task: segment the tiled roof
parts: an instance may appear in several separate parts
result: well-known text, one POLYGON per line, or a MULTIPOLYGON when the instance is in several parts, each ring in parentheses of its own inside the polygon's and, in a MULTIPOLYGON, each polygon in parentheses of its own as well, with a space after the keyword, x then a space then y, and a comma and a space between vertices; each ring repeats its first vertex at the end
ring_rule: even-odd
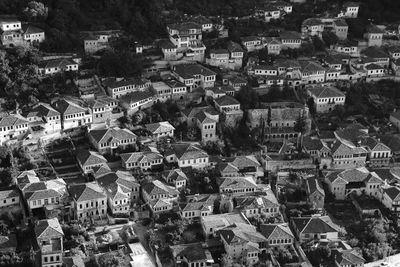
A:
POLYGON ((211 254, 207 249, 203 248, 202 244, 200 243, 194 243, 190 244, 184 244, 171 246, 170 248, 174 257, 175 258, 179 257, 183 257, 189 261, 187 262, 203 262, 208 260, 212 260, 211 254))
POLYGON ((345 20, 341 19, 337 19, 339 20, 335 20, 334 23, 336 26, 343 27, 348 27, 348 25, 345 20))
POLYGON ((65 115, 75 114, 78 113, 82 113, 86 112, 86 109, 73 102, 69 100, 63 99, 61 99, 51 104, 53 107, 62 114, 65 115))
POLYGON ((124 153, 120 155, 123 162, 128 163, 133 163, 152 162, 155 160, 159 159, 163 159, 163 157, 159 152, 147 151, 141 151, 143 152, 124 153))
POLYGON ((246 177, 224 177, 220 178, 220 182, 219 185, 220 189, 223 188, 255 188, 259 186, 254 182, 253 178, 249 176, 244 176, 246 177))
POLYGON ((294 236, 289 227, 286 223, 282 224, 264 224, 260 225, 260 232, 268 239, 271 237, 281 237, 286 238, 289 236, 290 238, 294 238, 294 236))
POLYGON ((361 167, 356 169, 351 169, 345 170, 339 173, 333 173, 327 177, 332 182, 333 182, 338 179, 342 179, 348 183, 353 182, 360 182, 379 183, 383 183, 382 179, 374 172, 372 172, 368 171, 365 167, 361 167))
POLYGON ((27 120, 20 115, 18 114, 3 114, 5 115, 0 115, 0 127, 15 126, 28 123, 28 120, 27 120))
POLYGON ((173 70, 176 74, 185 79, 192 79, 197 75, 209 76, 216 75, 216 73, 201 65, 197 64, 181 64, 173 66, 173 70))
POLYGON ((293 31, 284 31, 279 34, 279 35, 281 39, 291 39, 289 40, 297 39, 301 39, 301 33, 293 31))
POLYGON ((227 95, 223 96, 214 100, 219 106, 223 106, 238 105, 241 103, 233 97, 231 96, 225 96, 227 95))
POLYGON ((111 140, 112 139, 123 140, 132 139, 136 139, 137 136, 128 129, 121 129, 117 127, 114 128, 100 129, 91 130, 88 134, 90 136, 98 143, 107 142, 111 140))
POLYGON ((105 190, 108 195, 114 200, 119 191, 125 194, 132 192, 133 187, 134 188, 138 188, 140 186, 134 177, 128 172, 123 172, 117 171, 119 172, 111 172, 107 174, 102 175, 96 178, 96 180, 100 186, 101 186, 106 189, 105 190))
POLYGON ((97 183, 93 182, 89 183, 72 185, 69 188, 69 190, 70 194, 76 202, 86 201, 93 200, 101 199, 106 197, 103 190, 102 189, 97 183))
POLYGON ((44 30, 41 29, 32 25, 28 24, 23 24, 21 25, 22 31, 25 34, 33 34, 44 33, 44 30))
POLYGON ((145 125, 145 128, 151 132, 152 134, 156 134, 168 132, 175 130, 175 126, 174 128, 168 121, 162 121, 164 122, 160 122, 148 124, 145 125))
POLYGON ((384 32, 379 28, 375 25, 371 24, 367 26, 367 33, 379 34, 383 34, 384 32))
POLYGON ((84 149, 80 149, 76 151, 76 155, 77 159, 81 164, 83 166, 87 165, 88 166, 93 165, 97 165, 103 163, 107 163, 107 160, 102 155, 97 152, 91 151, 84 149))
POLYGON ((333 232, 337 232, 336 225, 335 227, 333 223, 329 217, 330 216, 323 216, 319 217, 296 217, 292 218, 293 222, 300 233, 304 234, 325 233, 333 232))
POLYGON ((318 63, 314 61, 308 60, 300 60, 297 62, 299 62, 301 69, 301 70, 304 74, 305 72, 310 73, 320 71, 325 71, 325 69, 318 63))
POLYGON ((392 187, 384 188, 383 190, 385 194, 387 194, 392 201, 400 201, 400 188, 395 186, 390 186, 392 187))
POLYGON ((206 123, 217 123, 217 121, 209 117, 206 112, 202 111, 198 113, 193 117, 197 118, 198 121, 203 124, 206 123))
POLYGON ((132 92, 128 94, 121 96, 120 99, 121 102, 125 102, 129 104, 135 103, 140 101, 143 100, 154 97, 154 93, 150 91, 146 90, 147 91, 138 91, 132 92))
POLYGON ((179 194, 179 191, 178 191, 173 187, 166 184, 158 180, 156 180, 142 186, 142 188, 147 194, 152 195, 164 194, 176 196, 179 194))
POLYGON ((166 170, 162 173, 162 177, 166 180, 171 180, 175 181, 188 180, 188 179, 185 173, 180 169, 174 169, 172 170, 166 170))
POLYGON ((373 63, 372 64, 368 64, 365 68, 368 70, 371 70, 384 69, 383 67, 377 64, 373 63))
POLYGON ((226 161, 230 163, 234 166, 240 169, 242 169, 250 167, 260 167, 261 165, 254 155, 241 155, 235 157, 226 159, 226 161))
POLYGON ((175 154, 178 159, 181 160, 196 159, 201 158, 208 157, 208 155, 205 151, 194 145, 190 144, 178 144, 180 143, 171 145, 171 150, 173 150, 169 152, 175 154))
POLYGON ((71 65, 75 65, 79 64, 75 62, 71 59, 59 58, 61 59, 56 59, 46 60, 39 62, 38 67, 39 65, 39 68, 47 69, 48 68, 57 68, 64 69, 68 66, 71 65))
POLYGON ((323 195, 325 195, 325 192, 319 180, 315 177, 311 177, 306 180, 306 189, 308 194, 312 194, 315 192, 319 192, 323 195))
POLYGON ((314 26, 323 25, 322 21, 320 20, 322 19, 314 18, 309 18, 303 21, 302 26, 314 26))
POLYGON ((230 41, 229 41, 227 45, 227 49, 232 53, 237 52, 244 52, 244 51, 240 44, 230 41))
POLYGON ((318 98, 327 98, 344 97, 345 95, 345 94, 335 87, 331 86, 318 86, 314 87, 308 88, 308 91, 312 94, 318 98))
POLYGON ((229 244, 235 243, 238 242, 250 242, 256 244, 267 241, 266 239, 261 233, 257 232, 256 228, 254 226, 247 224, 240 223, 236 223, 236 224, 231 225, 224 228, 218 231, 219 235, 224 238, 225 241, 229 244))
POLYGON ((167 26, 171 29, 173 29, 179 31, 189 31, 191 29, 196 29, 201 30, 201 25, 195 22, 183 22, 181 23, 171 24, 167 26))
POLYGON ((237 208, 240 209, 246 209, 267 208, 279 208, 280 206, 275 196, 271 190, 270 193, 266 195, 262 196, 256 196, 240 197, 236 198, 237 208))
POLYGON ((45 239, 49 239, 58 237, 62 237, 64 234, 57 218, 52 218, 54 219, 47 219, 38 221, 35 225, 35 233, 37 238, 45 239))
POLYGON ((223 228, 233 224, 245 223, 250 224, 246 218, 240 213, 223 213, 225 214, 220 214, 210 215, 202 218, 203 224, 206 230, 211 228, 214 230, 222 229, 223 228))
POLYGON ((248 36, 246 37, 241 37, 242 42, 245 43, 243 42, 248 42, 260 40, 261 39, 255 36, 248 36))
POLYGON ((361 265, 361 266, 365 263, 365 259, 357 252, 354 250, 346 250, 344 251, 340 251, 338 252, 336 258, 335 256, 335 260, 339 265, 340 266, 357 266, 361 265))
POLYGON ((49 117, 58 116, 61 114, 48 104, 46 103, 40 103, 35 107, 28 113, 26 117, 34 117, 32 116, 41 117, 49 117))
POLYGON ((2 200, 14 197, 19 197, 19 194, 17 190, 16 189, 13 189, 9 190, 4 190, 0 191, 0 199, 2 200))

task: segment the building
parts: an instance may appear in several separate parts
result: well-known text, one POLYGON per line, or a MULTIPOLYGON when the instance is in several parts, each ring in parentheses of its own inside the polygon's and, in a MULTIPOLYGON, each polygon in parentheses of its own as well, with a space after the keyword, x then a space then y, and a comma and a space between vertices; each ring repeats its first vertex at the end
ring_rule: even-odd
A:
POLYGON ((0 114, 0 144, 3 145, 8 141, 11 140, 16 140, 20 139, 26 135, 28 133, 29 129, 29 121, 25 119, 25 118, 18 114, 6 114, 2 113, 4 114, 0 114))
POLYGON ((381 188, 384 183, 382 179, 374 172, 370 172, 364 167, 360 167, 360 168, 334 172, 328 175, 325 179, 329 189, 336 199, 342 200, 348 198, 350 194, 354 194, 359 195, 364 194, 380 199, 381 195, 381 188))
POLYGON ((57 218, 52 219, 48 219, 42 220, 36 222, 34 228, 35 237, 36 244, 40 258, 40 266, 45 267, 60 267, 64 265, 62 260, 63 256, 63 240, 64 234, 60 224, 57 218))
POLYGON ((223 96, 221 97, 214 100, 214 101, 216 109, 221 113, 228 114, 232 112, 235 112, 240 110, 240 102, 231 96, 223 96))
POLYGON ((319 216, 317 217, 293 217, 291 220, 293 228, 296 234, 299 239, 300 243, 302 243, 314 240, 317 241, 325 240, 336 241, 339 239, 338 234, 337 226, 332 222, 329 216, 319 216))
POLYGON ((43 129, 45 134, 50 133, 61 131, 62 127, 61 118, 61 114, 50 105, 46 103, 39 103, 34 107, 33 107, 25 117, 29 121, 29 125, 32 130, 38 128, 43 129))
POLYGON ((171 246, 170 248, 174 261, 177 266, 211 266, 214 262, 211 254, 209 250, 203 247, 202 243, 193 243, 189 244, 184 244, 171 246))
POLYGON ((340 41, 341 40, 346 40, 347 38, 348 32, 348 28, 349 28, 345 20, 341 19, 340 19, 333 21, 333 31, 340 41))
POLYGON ((64 203, 65 198, 67 195, 66 184, 63 179, 55 179, 42 182, 38 180, 34 180, 33 182, 25 184, 21 190, 28 207, 31 211, 44 208, 47 209, 56 209, 62 207, 64 203))
POLYGON ((362 146, 368 151, 367 164, 370 167, 376 168, 377 167, 384 167, 389 166, 392 156, 392 152, 390 148, 382 142, 375 138, 370 137, 363 139, 361 142, 361 146, 362 146))
POLYGON ((269 55, 278 55, 281 53, 282 47, 282 43, 280 39, 275 37, 266 37, 265 40, 266 47, 269 55))
POLYGON ((383 187, 382 198, 382 204, 387 208, 398 218, 400 218, 400 188, 396 186, 389 186, 387 187, 383 187))
POLYGON ((250 36, 246 37, 241 37, 242 45, 246 48, 247 52, 252 52, 254 51, 263 49, 264 47, 260 38, 253 36, 250 36))
POLYGON ((20 204, 20 196, 17 190, 15 189, 11 189, 7 190, 1 190, 0 193, 0 208, 14 206, 19 206, 20 204))
POLYGON ((325 68, 324 68, 318 63, 314 61, 308 60, 299 60, 298 63, 300 64, 301 78, 303 84, 310 84, 321 83, 325 82, 326 70, 325 68))
POLYGON ((91 183, 77 184, 71 185, 68 189, 72 200, 71 204, 72 208, 72 214, 75 219, 81 221, 92 220, 101 220, 107 218, 107 196, 102 187, 101 187, 95 182, 89 182, 91 183))
POLYGON ((192 91, 194 89, 199 87, 203 88, 214 87, 216 79, 216 73, 198 64, 180 64, 172 67, 172 71, 174 76, 176 77, 178 81, 184 84, 187 88, 188 92, 192 91))
POLYGON ((342 9, 338 15, 338 17, 353 18, 357 18, 358 16, 359 8, 360 4, 355 2, 347 2, 343 4, 342 9))
POLYGON ((141 78, 130 78, 126 79, 120 78, 109 78, 102 81, 102 82, 109 96, 113 98, 118 99, 122 96, 137 91, 143 91, 151 87, 152 83, 149 80, 141 78))
POLYGON ((370 65, 375 64, 380 66, 383 68, 387 69, 389 66, 390 58, 388 54, 382 49, 377 47, 368 47, 368 48, 362 51, 362 55, 368 60, 367 63, 372 64, 370 65))
POLYGON ((91 130, 88 134, 89 141, 94 148, 101 154, 108 154, 106 153, 113 154, 117 150, 122 151, 130 147, 135 147, 136 145, 137 136, 128 129, 121 129, 117 127, 113 127, 115 128, 99 129, 91 130))
POLYGON ((369 25, 368 26, 366 32, 364 35, 364 37, 368 42, 368 47, 376 46, 378 47, 382 47, 383 35, 384 32, 375 25, 371 25, 373 24, 369 25))
POLYGON ((235 204, 235 208, 242 212, 248 219, 259 216, 274 217, 280 215, 280 205, 272 191, 268 191, 266 195, 238 197, 234 200, 235 204))
POLYGON ((264 235, 267 240, 267 243, 269 247, 283 247, 290 246, 294 244, 295 238, 287 223, 280 223, 278 224, 264 224, 260 225, 260 232, 264 235))
POLYGON ((315 177, 311 177, 307 179, 306 180, 306 190, 308 201, 314 209, 323 210, 324 208, 325 192, 319 180, 315 177))
POLYGON ((315 106, 317 113, 321 113, 330 112, 337 106, 342 106, 345 104, 346 98, 345 94, 335 87, 331 86, 317 86, 308 88, 309 95, 313 98, 315 106))
POLYGON ((102 97, 97 97, 88 101, 87 102, 88 105, 92 115, 92 122, 93 124, 104 125, 110 125, 112 120, 113 120, 113 111, 118 111, 118 109, 119 101, 115 99, 108 96, 100 96, 102 97))
POLYGON ((165 157, 168 163, 177 163, 179 168, 190 167, 196 169, 203 169, 209 166, 209 157, 207 153, 203 150, 196 146, 191 144, 182 144, 176 143, 178 144, 172 144, 170 148, 165 152, 165 157))
POLYGON ((237 223, 226 227, 218 231, 218 234, 223 244, 229 260, 233 263, 240 263, 244 262, 246 266, 252 266, 258 263, 259 259, 258 257, 266 246, 267 239, 263 235, 257 231, 255 226, 247 224, 241 223, 237 223))
POLYGON ((203 230, 206 236, 206 238, 215 237, 217 236, 218 231, 222 229, 231 225, 242 224, 251 224, 248 220, 243 214, 239 213, 224 213, 222 214, 216 214, 212 215, 204 216, 201 217, 201 222, 203 230))
POLYGON ((364 148, 356 145, 349 141, 345 140, 336 140, 333 144, 331 148, 332 162, 332 167, 342 169, 347 168, 362 167, 366 165, 366 160, 368 155, 368 151, 364 148))
POLYGON ((250 195, 256 192, 264 192, 269 188, 267 188, 260 184, 257 184, 252 176, 239 176, 235 177, 223 177, 218 179, 217 182, 219 187, 219 191, 220 193, 229 194, 236 196, 246 195, 250 195))
POLYGON ((287 48, 294 49, 298 49, 300 48, 302 43, 301 34, 297 32, 291 31, 284 31, 279 34, 282 46, 280 47, 283 49, 289 49, 287 48))
POLYGON ((110 42, 114 39, 118 38, 120 33, 119 31, 115 31, 109 30, 111 31, 100 31, 80 32, 84 35, 83 40, 84 46, 84 50, 86 54, 93 54, 97 52, 102 50, 109 49, 110 47, 110 42))
POLYGON ((130 252, 129 255, 131 259, 130 264, 131 267, 140 267, 144 266, 149 267, 156 267, 155 263, 153 263, 153 261, 150 255, 140 242, 136 243, 130 243, 128 244, 130 252))
POLYGON ((79 70, 78 62, 73 59, 69 58, 60 58, 56 59, 44 60, 38 63, 38 74, 41 75, 51 75, 63 72, 69 72, 67 71, 76 72, 79 70))
POLYGON ((214 195, 194 195, 192 196, 188 196, 189 199, 185 205, 181 207, 180 212, 182 218, 189 219, 189 220, 197 218, 201 218, 212 215, 214 210, 214 204, 218 196, 214 195))
POLYGON ((37 45, 45 40, 45 34, 44 30, 29 24, 22 24, 19 20, 12 18, 8 18, 4 17, 0 18, 1 38, 1 42, 3 46, 7 47, 22 46, 37 45))
POLYGON ((148 205, 150 209, 153 214, 165 212, 172 210, 173 207, 176 206, 179 194, 179 191, 173 187, 166 184, 158 180, 153 181, 148 183, 142 186, 142 197, 144 202, 148 205))
POLYGON ((334 261, 336 266, 339 267, 346 267, 350 265, 350 266, 359 267, 364 267, 365 260, 356 250, 350 249, 352 250, 344 250, 340 251, 336 250, 334 254, 334 261))
POLYGON ((160 122, 148 124, 147 123, 144 127, 145 129, 150 132, 151 136, 154 141, 158 141, 163 138, 168 137, 173 138, 174 136, 175 127, 174 127, 167 121, 162 121, 164 122, 160 122))
POLYGON ((315 18, 309 18, 305 20, 304 20, 301 26, 301 32, 303 37, 307 37, 314 36, 322 37, 322 33, 324 30, 324 24, 321 19, 315 18))
POLYGON ((272 20, 276 20, 280 18, 281 16, 281 11, 276 5, 270 4, 266 4, 268 5, 264 5, 263 7, 256 10, 256 16, 263 18, 266 21, 264 22, 269 22, 272 20))
POLYGON ((163 163, 163 156, 156 150, 150 150, 148 151, 137 152, 131 153, 124 153, 120 155, 121 157, 122 167, 126 169, 127 170, 135 169, 139 169, 142 171, 149 171, 160 167, 163 163))
POLYGON ((96 177, 96 180, 99 185, 104 188, 105 193, 107 194, 107 198, 108 206, 111 211, 113 215, 118 214, 123 214, 130 215, 131 208, 139 199, 140 185, 133 176, 128 172, 124 172, 118 171, 116 172, 112 172, 96 177))
POLYGON ((161 177, 169 184, 174 185, 176 189, 185 188, 188 180, 188 178, 186 175, 182 170, 178 168, 178 169, 167 170, 163 172, 161 177))
POLYGON ((183 100, 187 93, 187 90, 186 85, 176 80, 171 79, 164 82, 171 88, 172 96, 171 96, 173 100, 183 100))
POLYGON ((83 126, 89 126, 92 122, 92 116, 89 109, 83 107, 74 101, 62 98, 52 103, 52 107, 61 114, 61 120, 62 130, 77 128, 83 126))
POLYGON ((124 110, 127 114, 131 115, 135 113, 140 110, 151 107, 154 103, 155 98, 155 94, 153 91, 147 90, 145 91, 135 91, 127 94, 120 97, 120 104, 124 110))
POLYGON ((108 166, 107 164, 107 160, 100 154, 96 152, 87 150, 85 149, 80 149, 82 150, 77 150, 76 155, 77 160, 79 165, 85 174, 86 173, 91 173, 97 167, 104 167, 108 166))

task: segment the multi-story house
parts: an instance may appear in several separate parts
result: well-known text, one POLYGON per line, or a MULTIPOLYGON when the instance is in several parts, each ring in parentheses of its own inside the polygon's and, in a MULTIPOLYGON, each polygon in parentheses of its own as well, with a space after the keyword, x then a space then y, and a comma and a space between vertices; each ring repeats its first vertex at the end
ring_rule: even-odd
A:
POLYGON ((182 188, 186 187, 188 179, 188 178, 184 172, 181 169, 177 168, 179 169, 166 170, 163 172, 161 177, 169 184, 174 185, 176 189, 182 188))
POLYGON ((317 178, 315 177, 311 177, 306 180, 306 192, 307 194, 308 202, 314 209, 323 210, 324 208, 325 192, 321 184, 317 178))
POLYGON ((112 120, 112 112, 117 109, 119 103, 116 99, 106 96, 102 97, 96 97, 95 99, 87 101, 90 111, 91 109, 92 118, 92 122, 93 124, 104 125, 104 124, 109 125, 111 120, 112 120))
POLYGON ((387 186, 383 188, 382 193, 382 204, 387 208, 398 218, 400 218, 400 188, 396 186, 387 186))
POLYGON ((194 195, 192 196, 188 196, 188 200, 186 204, 185 205, 181 207, 180 211, 181 217, 189 220, 197 218, 201 218, 206 217, 212 214, 213 214, 214 208, 214 204, 218 196, 214 195, 194 195))
POLYGON ((301 75, 301 79, 304 84, 310 84, 321 83, 325 82, 326 69, 324 68, 318 63, 314 61, 306 60, 299 60, 301 75))
POLYGON ((305 153, 309 154, 312 157, 317 159, 326 158, 331 155, 331 151, 327 144, 325 142, 318 138, 309 137, 307 136, 308 137, 303 137, 302 144, 305 153))
POLYGON ((333 31, 340 41, 341 40, 346 40, 347 38, 348 32, 348 28, 349 28, 345 20, 340 19, 333 21, 333 31))
POLYGON ((269 65, 256 65, 249 70, 249 74, 252 74, 256 76, 278 76, 278 71, 276 67, 269 65))
POLYGON ((330 240, 334 241, 338 239, 338 228, 331 220, 329 216, 320 216, 316 217, 293 217, 291 220, 293 228, 301 244, 302 243, 307 242, 313 240, 317 241, 324 240, 330 240))
POLYGON ((108 206, 112 213, 113 214, 130 214, 132 204, 137 202, 139 199, 140 185, 135 179, 129 172, 124 172, 118 171, 116 172, 112 172, 96 177, 96 180, 99 185, 104 188, 104 190, 107 195, 108 206))
POLYGON ((387 48, 387 51, 389 55, 392 60, 396 60, 400 58, 400 46, 389 46, 391 47, 387 48))
POLYGON ((0 19, 0 27, 2 32, 1 35, 1 44, 6 47, 23 46, 28 46, 34 44, 39 44, 45 40, 45 33, 43 30, 31 25, 27 24, 22 24, 21 21, 17 20, 13 18, 8 18, 4 17, 0 19))
POLYGON ((198 87, 204 88, 213 87, 215 83, 216 79, 216 73, 198 64, 179 64, 172 67, 173 74, 181 83, 185 84, 189 92, 198 87))
POLYGON ((169 61, 174 61, 178 59, 177 52, 177 46, 169 40, 163 40, 159 42, 159 46, 161 49, 162 53, 164 56, 164 60, 169 61))
POLYGON ((60 99, 52 103, 52 107, 56 110, 61 114, 61 120, 62 130, 72 129, 83 126, 89 126, 92 122, 92 114, 90 114, 90 110, 70 100, 64 99, 60 99))
POLYGON ((379 65, 385 69, 389 67, 390 59, 389 55, 384 52, 381 48, 375 47, 368 47, 368 48, 362 51, 362 55, 369 59, 370 63, 376 64, 379 65))
POLYGON ((38 65, 38 74, 41 75, 50 75, 63 72, 67 72, 70 71, 75 72, 79 70, 79 67, 78 62, 73 59, 69 58, 57 58, 59 59, 42 60, 38 65))
POLYGON ((20 195, 17 189, 9 189, 7 190, 0 190, 0 208, 5 207, 20 205, 20 195))
POLYGON ((172 252, 173 259, 177 266, 188 266, 192 267, 199 266, 199 267, 212 266, 214 262, 213 258, 209 250, 203 247, 203 244, 199 243, 192 243, 190 244, 182 244, 178 245, 170 246, 171 254, 172 252))
POLYGON ((185 96, 187 94, 187 90, 186 85, 176 80, 171 79, 164 82, 171 88, 172 96, 171 96, 173 100, 178 100, 178 99, 182 100, 185 96))
POLYGON ((222 193, 227 194, 231 194, 237 196, 254 194, 256 192, 264 192, 268 190, 269 189, 265 187, 258 184, 256 184, 254 177, 250 176, 236 176, 234 177, 223 177, 218 179, 219 191, 222 195, 222 193))
POLYGON ((309 18, 305 20, 304 20, 301 26, 301 30, 303 38, 304 37, 317 36, 321 37, 324 30, 324 24, 321 19, 315 18, 309 18))
POLYGON ((118 31, 114 31, 110 30, 112 31, 99 31, 81 32, 81 34, 86 35, 83 37, 84 49, 85 53, 88 54, 92 54, 102 50, 108 49, 110 46, 110 41, 114 39, 119 37, 120 32, 118 31))
POLYGON ((34 107, 25 116, 29 122, 30 127, 41 126, 44 130, 45 134, 54 132, 61 131, 62 127, 61 120, 61 114, 47 103, 39 103, 34 107))
POLYGON ((158 81, 160 82, 156 82, 152 83, 152 87, 155 91, 156 93, 156 97, 158 101, 164 102, 172 98, 172 90, 170 86, 164 82, 162 81, 158 81))
POLYGON ((72 205, 72 214, 75 219, 81 221, 85 221, 89 219, 99 220, 107 218, 107 196, 103 189, 95 182, 90 182, 88 183, 71 185, 68 189, 72 200, 71 207, 72 205))
POLYGON ((360 167, 365 166, 368 152, 365 148, 355 145, 351 142, 344 140, 336 140, 333 145, 331 149, 332 159, 332 167, 341 169, 348 168, 360 167))
POLYGON ((6 114, 2 113, 4 114, 0 114, 0 144, 2 145, 6 142, 10 140, 17 139, 22 137, 28 132, 29 128, 29 121, 25 119, 25 118, 18 114, 6 114))
POLYGON ((156 141, 166 137, 174 137, 175 126, 174 128, 168 121, 165 121, 161 122, 154 123, 148 124, 147 124, 143 127, 151 134, 151 138, 156 141))
POLYGON ((343 17, 348 18, 356 18, 358 17, 359 7, 360 4, 355 2, 347 2, 343 4, 342 9, 338 15, 339 18, 343 17))
POLYGON ((241 68, 243 63, 244 51, 241 46, 240 44, 230 41, 227 46, 227 48, 230 54, 230 61, 229 68, 235 70, 239 69, 241 68))
POLYGON ((164 183, 158 180, 153 181, 148 183, 142 186, 142 197, 145 203, 147 203, 150 209, 154 214, 169 211, 175 206, 178 198, 179 192, 175 188, 164 183))
POLYGON ((368 42, 368 47, 375 46, 380 47, 382 46, 383 38, 383 31, 375 25, 372 25, 372 24, 368 26, 365 35, 364 33, 364 37, 368 42))
POLYGON ((266 37, 265 40, 265 46, 267 49, 269 55, 279 55, 282 49, 282 43, 280 39, 276 37, 266 37))
POLYGON ((315 106, 317 113, 321 113, 330 112, 335 109, 336 106, 344 106, 346 98, 345 94, 335 87, 331 86, 316 86, 308 88, 309 95, 313 98, 315 106))
POLYGON ((151 81, 141 78, 131 78, 127 79, 119 78, 108 78, 110 79, 106 79, 102 82, 109 96, 117 99, 124 95, 137 91, 143 91, 151 87, 151 81))
POLYGON ((280 33, 280 38, 282 46, 281 45, 282 50, 290 48, 291 49, 298 49, 300 48, 302 43, 301 34, 297 32, 291 31, 285 31, 280 33))
POLYGON ((28 207, 32 211, 37 209, 48 208, 57 208, 62 206, 64 200, 67 195, 66 190, 66 182, 62 179, 52 179, 54 180, 43 181, 45 182, 36 181, 32 183, 25 184, 22 190, 23 195, 28 207))
POLYGON ((353 249, 349 249, 351 250, 338 250, 334 251, 334 258, 335 266, 340 267, 346 267, 350 266, 359 267, 364 267, 365 259, 361 256, 359 252, 353 249))
POLYGON ((344 171, 334 172, 328 175, 325 180, 328 185, 329 189, 336 199, 342 200, 347 198, 351 194, 355 194, 360 195, 364 193, 375 198, 380 199, 381 197, 381 188, 384 183, 382 179, 374 172, 368 171, 365 167, 361 167, 361 168, 345 170, 344 171))
POLYGON ((244 175, 249 175, 255 177, 259 177, 264 175, 264 171, 261 166, 261 165, 254 155, 242 155, 234 157, 226 158, 220 158, 221 163, 217 164, 216 169, 218 170, 222 177, 228 177, 244 175))
POLYGON ((121 129, 117 127, 112 128, 91 130, 88 134, 89 141, 92 145, 98 152, 102 154, 109 153, 113 153, 117 150, 123 150, 131 146, 135 146, 136 144, 137 136, 128 129, 121 129))
POLYGON ((247 50, 247 52, 251 52, 265 48, 264 47, 264 46, 261 39, 257 37, 253 36, 249 36, 247 37, 243 37, 241 38, 242 44, 247 50))
POLYGON ((279 223, 277 224, 264 224, 260 225, 260 232, 264 235, 267 240, 267 243, 269 247, 285 247, 290 246, 294 244, 295 238, 287 223, 279 223))
POLYGON ((93 172, 94 169, 98 167, 108 167, 107 162, 107 160, 100 154, 98 152, 90 151, 86 149, 79 149, 81 150, 77 150, 76 155, 77 160, 79 165, 83 171, 85 173, 89 173, 93 172))
POLYGON ((281 16, 281 11, 276 5, 270 4, 268 4, 263 7, 257 10, 256 11, 256 16, 263 18, 266 21, 264 22, 269 22, 274 19, 275 20, 280 18, 281 16))
POLYGON ((240 102, 231 96, 223 96, 221 97, 214 100, 214 101, 216 109, 221 113, 228 114, 232 112, 236 112, 241 110, 240 107, 240 102))
POLYGON ((190 46, 190 42, 194 40, 202 40, 202 26, 194 22, 184 22, 182 23, 176 24, 172 24, 167 26, 167 30, 169 34, 170 41, 175 45, 177 46, 178 50, 187 50, 190 46))
POLYGON ((120 104, 127 114, 131 115, 142 109, 150 107, 154 104, 155 96, 154 92, 149 90, 145 90, 147 91, 137 91, 124 95, 119 98, 120 100, 120 104))
POLYGON ((236 263, 243 263, 247 266, 253 266, 259 262, 259 256, 262 251, 266 246, 267 240, 262 234, 258 232, 254 226, 246 224, 239 224, 241 223, 228 226, 218 231, 220 237, 223 244, 229 260, 233 262, 228 263, 231 267, 236 263))
POLYGON ((375 138, 369 137, 362 140, 361 141, 361 146, 363 146, 368 152, 367 163, 369 167, 382 167, 389 166, 390 161, 392 157, 392 152, 390 148, 379 140, 375 138))
POLYGON ((281 207, 272 191, 268 191, 266 195, 254 196, 238 197, 234 199, 235 204, 235 208, 243 213, 247 218, 251 218, 263 215, 267 217, 274 217, 280 214, 279 208, 281 207))
POLYGON ((181 168, 187 167, 191 167, 195 169, 203 169, 209 166, 209 157, 207 153, 203 150, 196 146, 191 144, 182 144, 178 143, 176 144, 172 144, 170 148, 165 152, 165 157, 168 163, 177 163, 178 167, 181 168))
MULTIPOLYGON (((217 132, 217 127, 218 119, 214 118, 217 116, 210 115, 208 112, 204 111, 199 111, 195 116, 197 128, 200 129, 201 135, 201 140, 204 142, 210 141, 214 141, 218 139, 217 132)), ((218 114, 217 117, 219 117, 218 114)))
POLYGON ((336 52, 346 54, 352 57, 359 57, 360 55, 360 51, 358 44, 358 42, 353 40, 342 40, 344 41, 340 41, 336 44, 333 47, 336 52))
POLYGON ((135 169, 139 169, 143 171, 148 171, 157 168, 163 164, 163 157, 157 150, 153 151, 154 150, 148 150, 150 151, 145 151, 130 153, 124 153, 120 155, 121 157, 121 161, 122 167, 126 169, 127 170, 135 169))
POLYGON ((34 246, 38 249, 37 253, 39 257, 38 264, 43 267, 59 267, 63 266, 63 240, 64 234, 60 224, 57 218, 53 218, 51 219, 47 219, 41 220, 36 222, 34 227, 35 239, 36 242, 34 246))

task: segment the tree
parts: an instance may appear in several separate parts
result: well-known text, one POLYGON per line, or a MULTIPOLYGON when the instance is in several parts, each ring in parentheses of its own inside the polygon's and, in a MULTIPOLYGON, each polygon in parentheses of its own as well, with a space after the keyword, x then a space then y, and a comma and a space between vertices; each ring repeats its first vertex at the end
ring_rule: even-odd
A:
POLYGON ((48 9, 43 3, 34 1, 30 1, 27 6, 24 10, 23 13, 26 17, 28 21, 45 21, 48 15, 48 9))
POLYGON ((299 115, 299 116, 296 121, 294 128, 295 131, 300 133, 304 133, 306 130, 306 119, 303 115, 299 115))
POLYGON ((309 111, 311 115, 315 115, 316 113, 316 109, 315 105, 314 98, 310 97, 307 101, 307 105, 309 109, 309 111))
POLYGON ((243 86, 239 91, 236 97, 237 99, 241 104, 242 109, 245 110, 255 108, 258 106, 259 101, 259 97, 257 93, 250 87, 248 86, 243 86))

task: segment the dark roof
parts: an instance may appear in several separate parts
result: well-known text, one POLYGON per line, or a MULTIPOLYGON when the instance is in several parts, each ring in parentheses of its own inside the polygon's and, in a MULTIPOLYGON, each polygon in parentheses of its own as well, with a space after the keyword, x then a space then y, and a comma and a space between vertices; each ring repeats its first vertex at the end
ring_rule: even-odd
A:
POLYGON ((215 102, 220 106, 237 105, 241 103, 233 97, 231 96, 226 96, 226 95, 219 98, 215 99, 215 102))
POLYGON ((201 65, 197 64, 179 64, 181 65, 176 65, 173 67, 173 71, 181 77, 185 79, 189 79, 194 78, 195 75, 199 75, 208 76, 216 75, 216 73, 201 65))
POLYGON ((337 230, 332 226, 333 224, 329 217, 327 216, 322 216, 320 217, 296 217, 292 218, 293 222, 298 230, 302 233, 306 234, 321 233, 333 232, 337 232, 337 230))
POLYGON ((58 111, 62 114, 65 115, 74 114, 79 113, 86 112, 86 109, 82 107, 76 103, 72 101, 64 99, 59 99, 59 100, 52 103, 52 106, 58 111))
POLYGON ((78 149, 76 153, 77 160, 83 165, 94 165, 102 163, 106 163, 107 161, 103 156, 96 152, 91 151, 84 149, 78 149))
POLYGON ((28 24, 22 24, 22 26, 21 27, 24 34, 31 34, 44 33, 44 30, 41 29, 32 25, 28 24))
POLYGON ((106 196, 103 191, 99 186, 97 183, 91 182, 93 183, 89 183, 72 185, 68 188, 69 191, 74 200, 78 202, 82 201, 95 200, 101 198, 105 198, 106 196))
POLYGON ((189 262, 204 261, 208 259, 206 252, 201 243, 194 243, 190 244, 186 244, 171 246, 172 254, 173 252, 174 257, 178 257, 180 256, 186 258, 189 262))

